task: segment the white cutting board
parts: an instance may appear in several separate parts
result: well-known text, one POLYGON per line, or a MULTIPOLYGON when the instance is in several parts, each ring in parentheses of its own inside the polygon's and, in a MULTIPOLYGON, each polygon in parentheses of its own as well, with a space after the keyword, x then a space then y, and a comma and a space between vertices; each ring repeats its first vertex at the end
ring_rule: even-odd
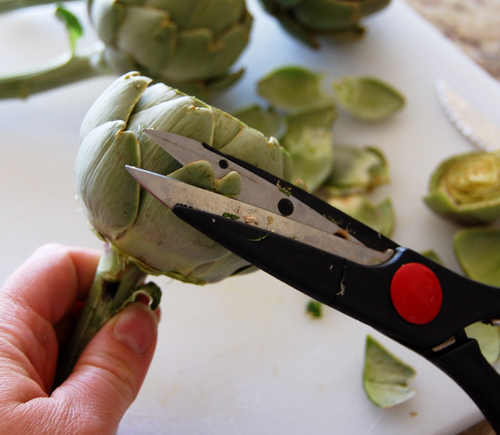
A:
MULTIPOLYGON (((312 320, 303 313, 308 298, 261 272, 203 288, 160 279, 164 292, 158 349, 142 391, 122 422, 118 434, 235 435, 417 434, 455 434, 483 418, 473 403, 449 378, 417 355, 366 327, 328 308, 321 320, 312 320), (419 374, 412 384, 419 392, 415 398, 393 409, 381 410, 372 405, 364 395, 361 378, 365 337, 371 332, 395 353, 416 368, 419 374)), ((386 122, 368 125, 341 114, 334 129, 336 142, 378 146, 384 150, 391 164, 392 184, 378 192, 379 198, 390 195, 396 208, 397 226, 393 238, 401 244, 419 250, 435 249, 449 266, 457 270, 450 242, 457 227, 438 219, 421 203, 430 173, 443 158, 472 148, 453 128, 441 111, 433 88, 436 77, 444 78, 500 125, 500 86, 405 4, 396 0, 386 10, 365 20, 369 31, 363 41, 342 45, 324 45, 322 51, 313 51, 288 37, 259 7, 256 0, 247 1, 255 19, 251 44, 238 63, 248 68, 243 81, 214 103, 228 111, 255 100, 254 81, 273 68, 287 64, 300 64, 325 72, 328 81, 346 74, 373 75, 392 83, 408 97, 407 109, 386 122)), ((51 242, 101 247, 86 226, 86 220, 74 197, 73 165, 78 146, 79 126, 89 106, 113 79, 106 76, 33 97, 25 101, 0 101, 0 260, 0 282, 40 244, 51 242)), ((46 7, 0 16, 0 74, 61 54, 66 45, 64 32, 46 7)), ((85 43, 93 41, 91 33, 85 43)))

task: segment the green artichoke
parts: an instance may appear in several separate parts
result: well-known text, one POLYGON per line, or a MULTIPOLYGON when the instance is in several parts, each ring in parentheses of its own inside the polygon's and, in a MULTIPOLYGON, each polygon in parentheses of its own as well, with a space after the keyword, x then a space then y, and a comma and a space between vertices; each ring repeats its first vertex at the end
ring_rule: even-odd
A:
POLYGON ((458 155, 450 158, 441 163, 432 174, 429 184, 428 192, 423 201, 435 212, 445 218, 463 224, 486 224, 500 218, 500 152, 474 152, 458 155))
POLYGON ((334 40, 343 41, 357 39, 363 36, 365 31, 358 22, 364 17, 380 10, 389 4, 390 0, 259 0, 268 13, 276 17, 285 30, 300 41, 314 48, 319 48, 318 36, 325 36, 334 40))
MULTIPOLYGON (((81 28, 76 16, 59 6, 56 13, 66 24, 69 34, 71 52, 44 68, 0 78, 0 98, 24 98, 32 94, 104 74, 122 74, 135 70, 192 95, 205 99, 220 92, 235 83, 243 75, 243 70, 232 72, 228 71, 248 44, 253 18, 246 8, 245 0, 159 0, 149 3, 141 1, 87 0, 90 19, 101 41, 84 49, 77 49, 76 44, 81 34, 81 28)), ((31 5, 31 2, 9 1, 2 11, 31 5)), ((33 4, 49 3, 53 0, 34 0, 33 4)))
POLYGON ((246 9, 245 0, 160 0, 146 4, 141 0, 122 2, 111 0, 89 0, 89 13, 98 35, 105 44, 104 58, 115 73, 122 74, 135 70, 183 91, 204 98, 215 91, 225 88, 234 83, 241 76, 242 70, 231 75, 227 72, 230 66, 234 63, 248 43, 252 20, 250 13, 246 9))
POLYGON ((233 117, 198 100, 163 84, 150 85, 151 80, 136 73, 129 73, 116 80, 91 107, 83 123, 81 133, 81 145, 76 164, 77 194, 84 206, 93 229, 118 253, 127 260, 135 263, 150 274, 165 274, 191 283, 201 283, 218 281, 246 266, 245 262, 179 220, 153 197, 142 189, 124 168, 126 164, 171 176, 226 195, 238 195, 240 186, 238 174, 232 173, 217 181, 208 162, 196 162, 183 167, 143 132, 144 127, 177 133, 207 143, 223 152, 239 158, 283 178, 290 178, 291 164, 288 156, 275 139, 268 140, 263 134, 245 125, 233 117))

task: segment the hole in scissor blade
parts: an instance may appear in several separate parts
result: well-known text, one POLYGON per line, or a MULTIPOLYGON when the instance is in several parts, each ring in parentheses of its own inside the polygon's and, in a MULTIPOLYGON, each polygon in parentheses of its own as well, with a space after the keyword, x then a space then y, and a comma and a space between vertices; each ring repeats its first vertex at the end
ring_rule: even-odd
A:
POLYGON ((227 160, 223 160, 225 159, 219 161, 219 167, 222 169, 227 169, 229 165, 228 164, 227 160))
POLYGON ((281 199, 278 203, 278 209, 282 215, 287 216, 291 215, 293 213, 294 209, 293 203, 288 199, 284 198, 285 199, 281 199))

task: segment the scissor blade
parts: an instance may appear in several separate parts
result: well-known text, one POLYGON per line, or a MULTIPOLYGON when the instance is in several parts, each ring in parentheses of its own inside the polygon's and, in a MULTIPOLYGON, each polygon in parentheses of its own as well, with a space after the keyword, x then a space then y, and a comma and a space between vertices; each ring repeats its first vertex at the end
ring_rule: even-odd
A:
POLYGON ((469 104, 465 99, 458 94, 442 79, 436 80, 436 88, 440 102, 447 116, 461 134, 465 137, 476 147, 480 150, 484 150, 489 151, 500 148, 500 128, 494 123, 469 104))
POLYGON ((129 173, 147 190, 170 209, 180 205, 192 208, 215 215, 238 221, 259 229, 281 235, 307 244, 315 248, 323 250, 344 258, 348 258, 361 264, 374 265, 387 261, 393 254, 391 250, 380 252, 367 247, 333 235, 253 205, 199 188, 169 177, 164 176, 133 167, 126 166, 129 173))
POLYGON ((168 132, 149 129, 142 130, 173 157, 183 165, 186 165, 192 162, 202 160, 208 161, 211 165, 216 178, 221 178, 231 171, 231 169, 219 167, 220 157, 204 147, 202 143, 193 139, 168 132))
POLYGON ((344 231, 333 221, 324 217, 293 196, 289 195, 286 189, 281 188, 280 184, 274 184, 228 158, 211 150, 198 141, 168 132, 144 129, 144 132, 154 140, 166 151, 183 165, 196 161, 203 160, 210 162, 216 178, 221 178, 231 171, 237 172, 242 177, 242 186, 238 199, 242 201, 281 215, 279 203, 284 199, 293 205, 293 212, 288 217, 296 221, 315 227, 332 234, 340 232, 351 241, 362 244, 351 234, 344 231))

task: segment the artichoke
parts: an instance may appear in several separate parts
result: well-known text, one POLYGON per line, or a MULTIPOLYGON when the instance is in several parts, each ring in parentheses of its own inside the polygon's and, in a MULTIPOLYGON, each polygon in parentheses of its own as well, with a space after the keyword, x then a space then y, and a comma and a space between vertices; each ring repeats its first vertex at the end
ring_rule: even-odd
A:
POLYGON ((151 79, 131 72, 119 78, 103 93, 90 109, 82 125, 81 144, 76 163, 77 194, 84 206, 93 229, 119 254, 151 274, 165 274, 191 283, 217 282, 248 264, 176 218, 171 212, 140 187, 124 168, 126 164, 163 174, 227 195, 238 195, 240 186, 238 174, 232 173, 217 181, 208 162, 195 162, 183 167, 143 132, 144 127, 168 131, 198 140, 283 178, 290 178, 291 164, 288 156, 275 139, 268 140, 263 134, 245 125, 233 117, 198 100, 163 84, 150 85, 151 79))
MULTIPOLYGON (((75 33, 79 26, 78 19, 65 9, 58 7, 58 16, 65 21, 70 37, 71 53, 46 68, 0 79, 0 98, 21 98, 59 86, 104 74, 122 74, 135 70, 190 94, 205 99, 220 92, 233 84, 241 77, 243 70, 229 73, 229 68, 234 63, 248 43, 253 18, 246 8, 245 0, 160 0, 146 4, 141 1, 87 0, 90 19, 101 41, 93 46, 80 50, 75 48, 77 39, 81 36, 81 32, 75 33)), ((50 0, 38 0, 39 4, 50 0)))
POLYGON ((451 157, 440 164, 433 173, 429 182, 428 193, 423 200, 434 212, 445 218, 463 224, 486 224, 500 218, 500 152, 472 152, 451 157))
POLYGON ((285 179, 289 178, 291 171, 291 160, 275 139, 268 140, 262 133, 248 127, 233 117, 198 100, 163 84, 150 85, 153 80, 138 73, 128 73, 117 79, 93 104, 83 122, 81 130, 81 144, 76 161, 76 182, 77 194, 88 217, 92 229, 105 243, 105 251, 98 268, 91 291, 76 331, 65 356, 57 378, 59 383, 67 377, 82 350, 91 338, 109 318, 139 295, 146 294, 156 307, 159 302, 159 288, 152 283, 143 284, 147 274, 163 274, 187 282, 199 284, 219 281, 228 276, 249 268, 249 264, 206 237, 173 215, 168 209, 142 188, 127 172, 125 165, 130 165, 173 177, 200 187, 231 196, 237 196, 241 187, 241 178, 235 171, 216 181, 211 165, 203 160, 182 166, 143 132, 144 128, 168 131, 204 142, 218 149, 285 179))
POLYGON ((205 98, 210 93, 233 84, 240 76, 242 71, 232 74, 227 73, 228 69, 236 60, 247 45, 252 22, 252 18, 245 5, 245 0, 161 0, 146 4, 139 0, 121 3, 113 0, 88 0, 90 17, 101 40, 105 43, 104 58, 114 72, 120 74, 135 70, 189 93, 205 98))
POLYGON ((343 41, 357 39, 363 36, 365 31, 358 22, 364 17, 380 10, 389 4, 390 0, 259 0, 268 13, 276 17, 285 30, 300 41, 314 48, 319 48, 318 36, 325 36, 334 40, 343 41))

